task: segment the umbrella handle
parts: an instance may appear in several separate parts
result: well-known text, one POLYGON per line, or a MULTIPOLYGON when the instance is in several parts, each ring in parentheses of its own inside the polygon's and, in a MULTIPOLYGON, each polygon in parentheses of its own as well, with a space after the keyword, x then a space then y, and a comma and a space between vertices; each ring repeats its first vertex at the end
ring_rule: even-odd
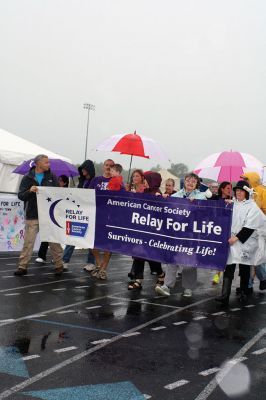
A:
POLYGON ((129 184, 130 177, 131 167, 132 163, 133 155, 131 155, 130 163, 128 175, 127 182, 129 184))

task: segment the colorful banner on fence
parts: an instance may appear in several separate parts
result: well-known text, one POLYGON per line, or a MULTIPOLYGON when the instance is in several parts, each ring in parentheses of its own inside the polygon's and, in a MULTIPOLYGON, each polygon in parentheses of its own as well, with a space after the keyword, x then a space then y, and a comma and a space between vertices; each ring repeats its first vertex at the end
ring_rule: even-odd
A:
POLYGON ((38 200, 41 236, 42 240, 47 240, 89 248, 93 247, 136 257, 159 261, 165 263, 216 269, 223 270, 227 259, 232 213, 232 205, 227 205, 222 201, 192 201, 185 199, 156 197, 145 194, 137 194, 125 192, 94 191, 86 189, 75 189, 41 188, 38 200), (81 228, 80 224, 89 223, 87 227, 81 228))
MULTIPOLYGON (((11 195, 1 194, 0 197, 0 252, 21 251, 24 241, 24 203, 18 199, 16 195, 11 195)), ((39 240, 36 239, 35 248, 39 246, 39 240)))

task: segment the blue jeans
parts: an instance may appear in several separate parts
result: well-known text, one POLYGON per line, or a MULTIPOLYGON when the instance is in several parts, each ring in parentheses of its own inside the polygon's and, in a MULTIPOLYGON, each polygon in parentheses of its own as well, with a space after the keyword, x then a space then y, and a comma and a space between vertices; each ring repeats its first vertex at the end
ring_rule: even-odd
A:
POLYGON ((94 264, 95 266, 95 258, 93 254, 91 249, 89 249, 87 257, 87 263, 90 264, 94 264))
POLYGON ((262 281, 266 280, 266 264, 264 263, 255 267, 256 275, 259 280, 262 281))
MULTIPOLYGON (((69 263, 75 248, 75 246, 70 245, 66 245, 66 246, 63 253, 63 262, 65 263, 69 263)), ((87 263, 94 264, 95 266, 95 259, 92 253, 91 249, 89 249, 87 257, 87 263)))
POLYGON ((75 247, 75 246, 70 245, 66 245, 66 246, 63 253, 63 262, 65 263, 69 263, 70 260, 74 251, 75 247))

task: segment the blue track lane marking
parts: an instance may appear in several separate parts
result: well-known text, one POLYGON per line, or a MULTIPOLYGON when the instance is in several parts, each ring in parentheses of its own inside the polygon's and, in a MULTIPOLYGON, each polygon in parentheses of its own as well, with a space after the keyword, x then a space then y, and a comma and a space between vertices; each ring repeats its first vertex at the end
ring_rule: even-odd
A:
POLYGON ((15 376, 29 378, 29 374, 23 359, 18 349, 14 346, 11 346, 7 347, 0 347, 0 373, 3 373, 15 376))
POLYGON ((120 399, 135 400, 144 400, 144 395, 138 390, 134 384, 128 381, 123 382, 118 382, 106 384, 102 384, 81 386, 65 388, 60 388, 47 390, 26 392, 20 393, 26 397, 32 396, 40 399, 47 400, 95 400, 93 399, 102 400, 116 400, 120 399))
POLYGON ((67 327, 76 329, 80 329, 98 332, 103 333, 107 333, 115 335, 119 335, 121 333, 108 330, 93 328, 87 327, 85 326, 75 325, 64 323, 54 321, 46 320, 42 320, 34 318, 35 319, 31 318, 30 320, 42 323, 50 324, 67 327))

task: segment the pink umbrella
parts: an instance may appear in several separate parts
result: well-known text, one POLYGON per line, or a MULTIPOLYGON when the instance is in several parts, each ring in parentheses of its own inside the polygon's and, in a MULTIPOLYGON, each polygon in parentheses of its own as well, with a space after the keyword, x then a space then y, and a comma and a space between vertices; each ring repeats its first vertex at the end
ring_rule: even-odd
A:
POLYGON ((250 171, 257 172, 261 175, 263 170, 263 164, 253 156, 248 154, 235 151, 223 151, 225 152, 216 153, 209 156, 199 163, 194 170, 194 172, 203 178, 207 178, 219 182, 225 181, 234 182, 238 181, 243 173, 250 171))
POLYGON ((105 140, 96 147, 96 150, 102 151, 106 151, 117 152, 123 154, 130 155, 131 157, 129 172, 130 172, 132 161, 133 156, 136 156, 150 159, 151 158, 165 160, 169 161, 168 157, 156 142, 152 139, 136 134, 136 131, 133 133, 116 135, 112 136, 105 140))

